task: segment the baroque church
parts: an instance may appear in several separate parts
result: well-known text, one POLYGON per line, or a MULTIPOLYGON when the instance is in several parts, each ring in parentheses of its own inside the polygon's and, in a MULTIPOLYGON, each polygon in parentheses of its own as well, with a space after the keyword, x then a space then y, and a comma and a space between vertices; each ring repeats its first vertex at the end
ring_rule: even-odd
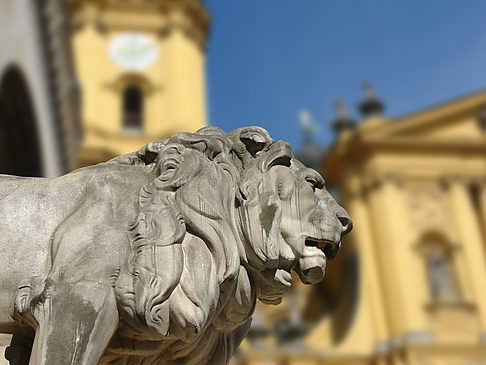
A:
POLYGON ((236 364, 294 364, 305 365, 344 364, 486 364, 486 298, 483 291, 486 286, 486 90, 397 118, 389 118, 382 115, 384 106, 368 85, 365 100, 358 105, 363 119, 357 123, 341 108, 332 125, 337 134, 335 142, 323 157, 323 150, 308 142, 297 154, 302 161, 320 170, 326 180, 327 189, 335 195, 353 218, 354 229, 344 242, 339 255, 327 265, 325 281, 312 289, 298 284, 280 307, 259 306, 252 331, 238 354, 236 364))
MULTIPOLYGON (((366 99, 359 106, 363 120, 353 121, 342 108, 333 124, 337 141, 326 151, 308 141, 298 156, 324 175, 328 188, 353 217, 355 228, 345 241, 340 253, 328 266, 325 281, 314 287, 303 286, 297 279, 290 293, 279 306, 258 305, 251 331, 232 361, 236 365, 345 365, 486 364, 486 213, 486 91, 473 94, 397 118, 385 117, 383 103, 368 87, 366 99)), ((0 172, 36 176, 56 176, 74 168, 102 162, 120 154, 133 151, 149 141, 167 137, 179 131, 194 131, 206 125, 205 62, 210 16, 200 0, 47 0, 43 2, 6 0, 0 3, 0 41, 4 52, 0 53, 0 172)), ((1 338, 0 345, 8 345, 8 339, 1 338)))

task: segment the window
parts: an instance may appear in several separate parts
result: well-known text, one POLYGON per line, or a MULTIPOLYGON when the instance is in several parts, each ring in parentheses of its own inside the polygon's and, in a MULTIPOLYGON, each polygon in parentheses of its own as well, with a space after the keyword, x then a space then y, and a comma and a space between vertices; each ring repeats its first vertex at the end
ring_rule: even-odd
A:
POLYGON ((460 298, 455 271, 453 265, 451 248, 447 245, 441 242, 434 240, 428 240, 424 243, 425 253, 425 261, 428 279, 429 293, 432 300, 439 302, 454 302, 459 300, 460 298))
POLYGON ((143 93, 139 87, 131 85, 125 88, 123 92, 123 106, 122 116, 123 132, 130 134, 139 134, 142 132, 143 122, 143 93))

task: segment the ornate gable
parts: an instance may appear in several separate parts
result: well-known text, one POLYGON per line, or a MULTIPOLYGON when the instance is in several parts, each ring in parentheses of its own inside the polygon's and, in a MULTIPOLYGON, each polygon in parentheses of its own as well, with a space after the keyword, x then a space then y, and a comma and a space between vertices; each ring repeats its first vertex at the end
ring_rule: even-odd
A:
POLYGON ((486 91, 482 91, 477 93, 402 117, 392 119, 385 123, 381 123, 372 128, 365 128, 363 135, 364 139, 381 140, 385 140, 391 143, 409 141, 410 143, 423 141, 434 144, 436 143, 441 144, 445 142, 451 142, 455 144, 461 143, 482 142, 481 144, 486 144, 486 91))

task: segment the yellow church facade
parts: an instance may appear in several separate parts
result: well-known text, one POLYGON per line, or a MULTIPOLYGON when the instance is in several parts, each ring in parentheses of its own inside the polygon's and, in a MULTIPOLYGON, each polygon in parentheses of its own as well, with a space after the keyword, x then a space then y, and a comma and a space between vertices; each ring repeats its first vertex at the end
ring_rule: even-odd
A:
POLYGON ((353 246, 360 263, 359 285, 361 289, 353 324, 347 337, 336 349, 357 353, 397 364, 447 364, 486 363, 486 114, 486 92, 482 92, 394 120, 388 120, 378 115, 369 115, 356 129, 343 131, 329 153, 323 171, 329 185, 339 187, 342 202, 355 221, 355 229, 348 243, 353 246))
POLYGON ((336 142, 328 152, 322 171, 329 191, 339 190, 339 200, 353 218, 354 228, 337 258, 328 264, 324 282, 316 288, 297 287, 282 305, 283 314, 278 315, 278 309, 260 308, 256 323, 261 334, 266 327, 267 335, 254 334, 243 346, 234 364, 249 365, 285 365, 370 364, 411 365, 486 364, 486 92, 481 92, 400 118, 389 119, 372 112, 357 126, 344 123, 336 142), (297 309, 301 311, 293 331, 298 333, 300 322, 301 336, 282 345, 282 323, 288 324, 297 309))
POLYGON ((118 155, 136 150, 141 146, 151 141, 167 137, 177 132, 186 131, 192 132, 206 125, 205 70, 205 47, 209 24, 209 16, 199 0, 140 1, 136 0, 69 0, 69 6, 73 30, 72 39, 76 68, 82 87, 82 114, 84 137, 79 156, 79 165, 83 166, 101 162, 118 155))

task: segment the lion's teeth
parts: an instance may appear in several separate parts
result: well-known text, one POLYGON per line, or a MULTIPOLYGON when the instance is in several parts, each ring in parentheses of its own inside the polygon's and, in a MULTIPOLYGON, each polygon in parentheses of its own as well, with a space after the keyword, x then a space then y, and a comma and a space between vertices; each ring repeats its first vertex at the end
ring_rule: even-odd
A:
POLYGON ((292 281, 291 274, 285 270, 279 269, 278 269, 275 274, 274 278, 279 282, 286 286, 290 286, 292 281))

